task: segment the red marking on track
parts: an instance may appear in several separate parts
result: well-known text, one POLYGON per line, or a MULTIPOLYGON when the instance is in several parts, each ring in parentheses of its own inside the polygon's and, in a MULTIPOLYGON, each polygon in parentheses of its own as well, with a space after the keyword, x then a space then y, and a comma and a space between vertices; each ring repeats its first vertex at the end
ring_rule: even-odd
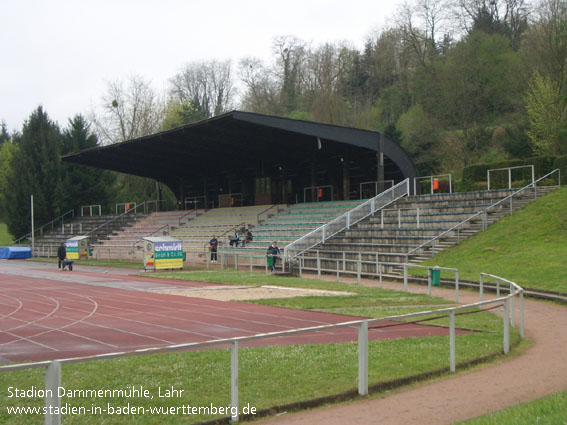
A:
MULTIPOLYGON (((0 357, 13 362, 47 360, 132 350, 250 335, 344 322, 361 318, 336 314, 296 310, 237 302, 217 301, 95 285, 100 282, 109 281, 143 285, 149 282, 165 286, 208 287, 218 284, 136 277, 118 273, 60 272, 55 269, 42 269, 37 276, 23 276, 15 274, 12 268, 6 273, 0 268, 0 357), (72 276, 75 282, 62 281, 72 276), (84 277, 85 284, 78 283, 84 277)), ((243 346, 339 343, 357 341, 356 329, 351 327, 312 332, 303 334, 244 342, 243 346)), ((369 330, 369 339, 386 339, 440 335, 448 335, 447 328, 412 324, 369 330)))

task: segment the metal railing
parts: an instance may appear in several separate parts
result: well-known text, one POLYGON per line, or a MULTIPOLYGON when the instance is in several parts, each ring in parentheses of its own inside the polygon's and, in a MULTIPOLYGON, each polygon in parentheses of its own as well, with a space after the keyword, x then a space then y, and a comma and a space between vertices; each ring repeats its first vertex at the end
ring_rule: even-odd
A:
MULTIPOLYGON (((34 235, 39 234, 40 236, 43 235, 43 232, 46 227, 51 226, 51 231, 55 228, 57 223, 58 228, 60 221, 63 226, 65 217, 69 215, 71 216, 71 219, 74 218, 74 210, 70 210, 65 213, 38 228, 34 230, 34 235)), ((25 235, 19 238, 12 242, 12 245, 17 245, 22 241, 31 238, 31 231, 25 235)))
POLYGON ((311 202, 316 202, 320 202, 319 199, 320 197, 318 192, 320 188, 322 190, 326 188, 330 188, 330 200, 333 200, 334 189, 332 185, 322 185, 324 186, 319 186, 305 187, 304 190, 304 203, 307 203, 307 191, 312 190, 315 194, 316 201, 314 201, 312 198, 311 202))
POLYGON ((444 174, 442 175, 436 175, 419 177, 415 177, 413 183, 414 192, 414 196, 418 194, 417 189, 417 182, 423 180, 430 180, 430 193, 433 194, 434 192, 434 180, 436 180, 440 181, 440 179, 438 178, 444 177, 448 177, 449 185, 449 193, 452 193, 452 175, 450 174, 444 174))
MULTIPOLYGON (((452 374, 457 369, 455 318, 461 311, 476 308, 479 312, 488 311, 481 308, 488 306, 503 309, 502 321, 503 333, 503 354, 510 353, 510 327, 516 325, 514 298, 519 297, 519 316, 520 338, 524 339, 524 311, 523 288, 513 282, 497 276, 481 273, 479 285, 480 301, 471 304, 381 318, 356 320, 329 325, 324 325, 273 332, 263 333, 248 336, 210 340, 204 342, 179 344, 156 348, 151 348, 66 359, 0 366, 0 372, 42 368, 46 369, 45 378, 45 424, 56 425, 61 424, 61 415, 54 413, 61 410, 61 398, 58 388, 61 384, 62 369, 63 365, 149 354, 167 353, 193 349, 202 349, 217 346, 230 345, 231 359, 230 396, 231 418, 233 422, 239 422, 239 344, 251 341, 269 338, 278 338, 312 332, 317 332, 349 327, 357 329, 358 363, 358 394, 362 396, 369 394, 369 331, 372 327, 379 328, 382 322, 395 320, 400 321, 434 315, 441 317, 449 317, 449 369, 452 374), (496 280, 498 287, 496 298, 491 300, 484 300, 484 279, 496 280), (500 296, 501 286, 508 291, 508 295, 500 296)), ((407 277, 407 269, 423 267, 404 263, 404 276, 407 277)), ((444 270, 456 271, 456 288, 458 292, 458 269, 441 268, 444 270)), ((403 287, 407 291, 407 280, 403 287)), ((468 311, 461 314, 469 314, 468 311)))
MULTIPOLYGON (((128 202, 124 203, 117 203, 115 206, 115 212, 118 216, 119 212, 119 208, 121 210, 124 210, 119 213, 123 213, 127 212, 132 209, 136 209, 138 207, 137 206, 136 202, 128 202)), ((144 204, 145 206, 145 201, 144 204)))
POLYGON ((409 179, 406 179, 391 188, 368 200, 349 211, 303 236, 290 244, 285 249, 285 257, 290 258, 296 256, 320 243, 324 243, 327 239, 340 232, 351 227, 353 225, 404 196, 409 195, 409 179))
POLYGON ((460 243, 460 233, 462 226, 472 221, 480 218, 482 221, 482 231, 486 230, 488 223, 487 217, 489 212, 494 208, 502 206, 504 203, 508 202, 510 215, 513 215, 513 200, 522 193, 532 189, 534 190, 534 199, 537 198, 537 184, 542 181, 550 177, 557 172, 558 176, 558 186, 561 186, 560 177, 560 170, 556 169, 535 181, 518 190, 506 197, 492 204, 485 209, 474 214, 452 227, 448 229, 408 252, 407 255, 408 257, 425 248, 426 246, 431 245, 431 256, 434 256, 435 252, 435 244, 442 238, 452 232, 456 232, 457 236, 457 243, 460 243))
POLYGON ((119 222, 121 226, 123 226, 125 217, 129 215, 138 213, 138 209, 145 209, 147 203, 143 202, 134 206, 136 207, 131 208, 117 216, 107 221, 101 225, 87 232, 84 236, 89 236, 93 234, 97 234, 100 230, 105 228, 107 229, 105 233, 106 234, 110 233, 114 228, 112 225, 119 222))
POLYGON ((394 180, 384 180, 380 181, 373 181, 363 182, 359 184, 360 199, 366 199, 363 195, 364 192, 362 187, 370 185, 374 185, 374 196, 380 193, 378 188, 379 184, 383 185, 388 183, 389 187, 389 188, 393 187, 395 183, 394 180))
POLYGON ((535 169, 534 165, 524 165, 526 166, 505 167, 507 168, 491 169, 487 170, 487 190, 491 190, 491 184, 490 173, 497 171, 503 171, 508 170, 508 189, 512 188, 512 169, 518 169, 531 168, 531 181, 533 185, 535 178, 535 169))
POLYGON ((93 216, 93 209, 98 209, 98 216, 101 216, 101 205, 89 205, 87 206, 81 206, 80 209, 81 213, 81 217, 85 216, 87 214, 84 214, 85 209, 88 209, 89 211, 88 217, 89 216, 93 216))

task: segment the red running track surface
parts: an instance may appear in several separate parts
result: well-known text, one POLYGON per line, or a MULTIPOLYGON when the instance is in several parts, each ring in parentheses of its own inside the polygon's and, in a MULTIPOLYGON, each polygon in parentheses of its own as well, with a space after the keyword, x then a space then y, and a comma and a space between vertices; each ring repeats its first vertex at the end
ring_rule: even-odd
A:
MULTIPOLYGON (((360 319, 351 316, 289 309, 238 302, 229 302, 162 294, 154 291, 183 287, 203 288, 217 285, 130 276, 123 271, 112 270, 107 273, 87 271, 59 272, 51 266, 22 262, 1 262, 0 267, 0 363, 49 360, 108 353, 241 336, 337 323, 360 319)), ((242 346, 339 343, 356 341, 357 335, 354 326, 275 338, 254 340, 242 346)), ((446 328, 413 324, 402 324, 368 331, 370 340, 440 335, 448 335, 446 328)))

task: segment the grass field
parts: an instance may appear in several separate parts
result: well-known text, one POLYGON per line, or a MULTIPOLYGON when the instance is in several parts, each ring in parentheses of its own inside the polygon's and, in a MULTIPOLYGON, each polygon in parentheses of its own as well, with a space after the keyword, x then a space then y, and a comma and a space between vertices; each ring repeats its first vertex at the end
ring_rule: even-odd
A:
POLYGON ((12 235, 8 232, 7 225, 4 223, 0 223, 0 246, 5 246, 10 244, 13 240, 14 239, 12 235))
POLYGON ((509 279, 524 287, 567 293, 567 275, 564 262, 567 257, 567 245, 564 238, 567 232, 567 188, 561 188, 516 212, 513 216, 504 218, 491 226, 487 230, 436 256, 423 264, 459 268, 461 278, 478 281, 480 271, 509 279))
POLYGON ((526 425, 567 425, 567 390, 559 393, 531 402, 490 414, 471 420, 459 423, 458 425, 499 425, 503 424, 526 425))
MULTIPOLYGON (((97 397, 63 397, 62 403, 89 409, 93 407, 141 406, 145 409, 156 406, 171 407, 190 406, 227 406, 230 402, 230 353, 226 349, 135 357, 63 366, 62 386, 73 389, 124 389, 128 385, 145 386, 155 398, 97 397), (158 390, 172 387, 186 390, 179 398, 157 398, 158 390)), ((357 343, 251 348, 239 351, 239 385, 241 406, 249 404, 259 409, 336 394, 357 388, 357 343)), ((284 305, 288 307, 331 311, 373 317, 388 316, 400 311, 430 310, 433 306, 446 306, 451 304, 442 299, 333 282, 287 278, 278 276, 230 271, 175 272, 175 278, 235 284, 293 286, 355 292, 351 297, 299 297, 284 299, 256 301, 263 304, 284 305)), ((448 367, 449 345, 448 337, 402 339, 387 341, 373 341, 369 343, 369 385, 448 367)), ((488 331, 457 336, 457 363, 502 352, 502 319, 488 313, 457 317, 456 326, 488 331)), ((3 373, 2 377, 3 387, 0 396, 0 423, 13 424, 41 424, 43 419, 33 415, 8 415, 6 406, 43 406, 42 398, 22 399, 9 398, 6 389, 10 386, 26 389, 33 387, 43 388, 43 377, 40 370, 3 373)), ((137 416, 135 420, 136 424, 185 424, 210 419, 213 415, 171 415, 161 421, 155 413, 137 416)), ((132 423, 132 416, 82 414, 73 416, 73 424, 88 424, 92 423, 119 424, 132 423)), ((519 342, 518 334, 514 329, 512 342, 519 342)), ((172 277, 161 273, 154 276, 172 277)))

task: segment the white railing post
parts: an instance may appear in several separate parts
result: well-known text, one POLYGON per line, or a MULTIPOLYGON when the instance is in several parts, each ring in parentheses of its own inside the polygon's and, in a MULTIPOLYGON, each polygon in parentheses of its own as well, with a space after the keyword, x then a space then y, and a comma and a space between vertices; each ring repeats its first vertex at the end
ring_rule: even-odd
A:
POLYGON ((320 281, 321 277, 321 263, 319 254, 319 250, 317 250, 317 256, 316 260, 317 264, 317 277, 320 281))
POLYGON ((407 264, 404 264, 403 267, 403 278, 404 292, 407 292, 408 290, 408 273, 407 264))
POLYGON ((509 309, 509 300, 507 297, 504 302, 504 311, 503 324, 504 328, 503 345, 503 349, 505 354, 509 353, 510 346, 510 342, 509 309))
POLYGON ((481 272, 480 278, 479 285, 480 301, 483 301, 483 288, 484 290, 483 283, 483 275, 481 272))
POLYGON ((458 268, 455 272, 455 291, 456 301, 458 304, 459 300, 459 271, 458 268))
POLYGON ((60 425, 61 421, 60 415, 54 413, 55 411, 60 412, 61 402, 58 392, 58 389, 61 385, 61 364, 57 361, 52 361, 46 369, 45 378, 45 385, 46 391, 45 404, 46 410, 44 420, 44 425, 60 425))
POLYGON ((451 310, 450 315, 450 370, 453 374, 454 373, 456 369, 455 348, 455 310, 451 310))
POLYGON ((427 274, 428 272, 428 295, 431 296, 432 290, 432 270, 433 269, 429 268, 427 274))
POLYGON ((418 230, 420 227, 420 210, 418 206, 416 209, 416 223, 418 230))
POLYGON ((238 410, 239 404, 239 398, 238 377, 239 373, 238 368, 238 341, 233 341, 231 348, 231 406, 232 410, 231 419, 233 423, 237 423, 239 420, 238 410))
MULTIPOLYGON (((510 323, 511 327, 515 328, 515 307, 514 298, 513 296, 509 298, 510 300, 510 323)), ((510 284, 510 295, 512 292, 512 288, 510 284)))
POLYGON ((351 211, 347 212, 346 217, 346 228, 347 230, 350 229, 350 212, 351 211))
POLYGON ((364 396, 368 394, 368 322, 364 321, 359 325, 358 330, 358 391, 359 395, 364 396))
POLYGON ((520 335, 521 339, 524 339, 524 297, 523 290, 522 290, 519 295, 520 299, 520 335))

